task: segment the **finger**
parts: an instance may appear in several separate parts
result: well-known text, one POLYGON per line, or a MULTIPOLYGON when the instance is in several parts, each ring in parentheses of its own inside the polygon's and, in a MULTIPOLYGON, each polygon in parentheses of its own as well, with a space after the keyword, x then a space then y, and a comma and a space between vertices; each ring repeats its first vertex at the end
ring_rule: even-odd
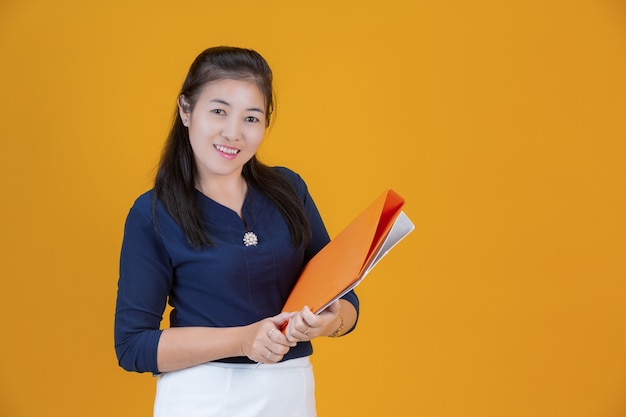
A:
POLYGON ((287 340, 293 343, 299 342, 304 340, 303 336, 302 335, 298 330, 298 326, 295 322, 300 322, 295 316, 289 323, 286 329, 285 334, 287 340))
POLYGON ((308 334, 312 327, 304 318, 301 318, 296 324, 294 327, 295 331, 304 336, 303 337, 302 339, 306 339, 308 338, 308 334))
POLYGON ((289 350, 289 347, 282 345, 277 344, 273 344, 273 345, 266 347, 263 352, 263 357, 262 361, 265 363, 275 363, 280 361, 289 350))
POLYGON ((294 347, 297 343, 289 340, 278 328, 274 327, 267 332, 268 339, 272 342, 281 346, 294 347))
POLYGON ((300 338, 295 337, 293 327, 294 326, 290 323, 285 330, 284 335, 286 337, 287 341, 293 344, 294 345, 301 340, 298 339, 300 338))
POLYGON ((340 310, 340 301, 338 300, 336 300, 328 306, 325 310, 333 313, 338 313, 340 310))
POLYGON ((275 362, 274 360, 276 357, 273 352, 269 349, 267 349, 267 352, 259 362, 267 363, 271 363, 275 362))
POLYGON ((319 319, 319 317, 314 313, 310 310, 308 306, 305 306, 301 312, 303 321, 304 321, 306 325, 313 327, 319 319))
POLYGON ((300 318, 296 323, 294 327, 298 332, 306 335, 312 326, 311 325, 304 317, 304 312, 300 317, 300 318))
POLYGON ((288 332, 285 334, 289 335, 288 340, 306 341, 310 340, 310 332, 312 328, 301 316, 299 312, 298 315, 291 320, 288 327, 288 332))
POLYGON ((276 331, 277 331, 276 327, 272 327, 269 331, 268 333, 267 331, 267 335, 271 342, 273 340, 272 338, 272 334, 276 331))
POLYGON ((319 327, 323 324, 322 318, 316 315, 307 307, 300 312, 300 320, 296 324, 295 329, 307 339, 313 338, 311 336, 312 329, 319 327))
POLYGON ((284 312, 272 317, 271 316, 271 320, 276 327, 280 328, 284 326, 292 317, 295 313, 284 312))

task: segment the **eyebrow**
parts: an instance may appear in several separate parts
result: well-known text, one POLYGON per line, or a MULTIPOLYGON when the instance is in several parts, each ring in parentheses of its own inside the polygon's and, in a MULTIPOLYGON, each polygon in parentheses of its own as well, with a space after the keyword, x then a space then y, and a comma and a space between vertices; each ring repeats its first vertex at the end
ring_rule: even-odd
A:
MULTIPOLYGON (((231 106, 231 104, 224 100, 220 99, 211 99, 209 102, 219 103, 227 106, 231 106)), ((254 107, 252 107, 252 108, 245 109, 248 111, 260 112, 258 113, 264 114, 265 112, 261 109, 254 107)))

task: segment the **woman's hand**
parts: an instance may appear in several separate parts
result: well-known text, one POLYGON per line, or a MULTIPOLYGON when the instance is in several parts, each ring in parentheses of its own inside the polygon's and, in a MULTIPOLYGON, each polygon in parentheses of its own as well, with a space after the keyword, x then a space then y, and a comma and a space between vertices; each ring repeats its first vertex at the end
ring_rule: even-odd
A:
POLYGON ((337 300, 327 307, 324 311, 317 315, 315 314, 306 306, 300 311, 294 314, 289 321, 285 333, 288 341, 293 342, 297 342, 308 341, 316 337, 330 335, 338 328, 340 321, 338 315, 340 311, 340 302, 337 300))
POLYGON ((295 341, 289 341, 285 335, 279 330, 293 315, 293 313, 282 313, 276 316, 262 320, 244 327, 241 343, 241 350, 243 355, 256 362, 263 363, 276 363, 280 361, 290 348, 296 345, 295 341))

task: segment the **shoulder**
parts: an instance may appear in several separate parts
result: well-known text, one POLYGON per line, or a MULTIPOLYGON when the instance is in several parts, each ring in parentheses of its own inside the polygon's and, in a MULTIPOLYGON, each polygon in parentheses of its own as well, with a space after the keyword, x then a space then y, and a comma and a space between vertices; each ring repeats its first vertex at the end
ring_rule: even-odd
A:
POLYGON ((289 181, 295 189, 297 193, 301 196, 308 194, 308 189, 306 184, 302 177, 296 172, 288 168, 281 166, 276 166, 271 168, 275 170, 275 171, 279 173, 289 180, 289 181))
POLYGON ((151 221, 153 216, 153 205, 154 191, 150 190, 142 194, 137 197, 131 207, 129 212, 129 216, 134 218, 138 217, 142 217, 147 219, 151 221))
POLYGON ((132 207, 131 210, 136 210, 144 212, 145 211, 151 212, 152 208, 154 193, 152 189, 140 195, 136 198, 132 207))
POLYGON ((301 179, 300 175, 294 171, 289 168, 282 166, 273 166, 272 169, 287 177, 291 180, 301 179))

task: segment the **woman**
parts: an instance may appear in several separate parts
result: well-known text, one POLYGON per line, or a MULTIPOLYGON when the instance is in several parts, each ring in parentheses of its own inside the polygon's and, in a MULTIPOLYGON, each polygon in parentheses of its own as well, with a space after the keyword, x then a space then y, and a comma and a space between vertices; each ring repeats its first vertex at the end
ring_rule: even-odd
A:
POLYGON ((312 353, 311 340, 317 337, 345 335, 355 327, 358 314, 358 299, 352 291, 317 316, 306 307, 302 311, 281 313, 281 309, 303 266, 330 240, 323 223, 304 181, 290 169, 263 165, 254 155, 262 142, 274 107, 271 70, 264 59, 253 50, 220 46, 203 51, 192 64, 180 92, 174 122, 163 153, 153 189, 138 198, 128 214, 122 246, 115 323, 115 345, 120 365, 126 370, 158 374, 154 416, 315 416, 314 383, 309 357, 312 353), (167 301, 171 305, 170 328, 160 330, 160 323, 167 301))

